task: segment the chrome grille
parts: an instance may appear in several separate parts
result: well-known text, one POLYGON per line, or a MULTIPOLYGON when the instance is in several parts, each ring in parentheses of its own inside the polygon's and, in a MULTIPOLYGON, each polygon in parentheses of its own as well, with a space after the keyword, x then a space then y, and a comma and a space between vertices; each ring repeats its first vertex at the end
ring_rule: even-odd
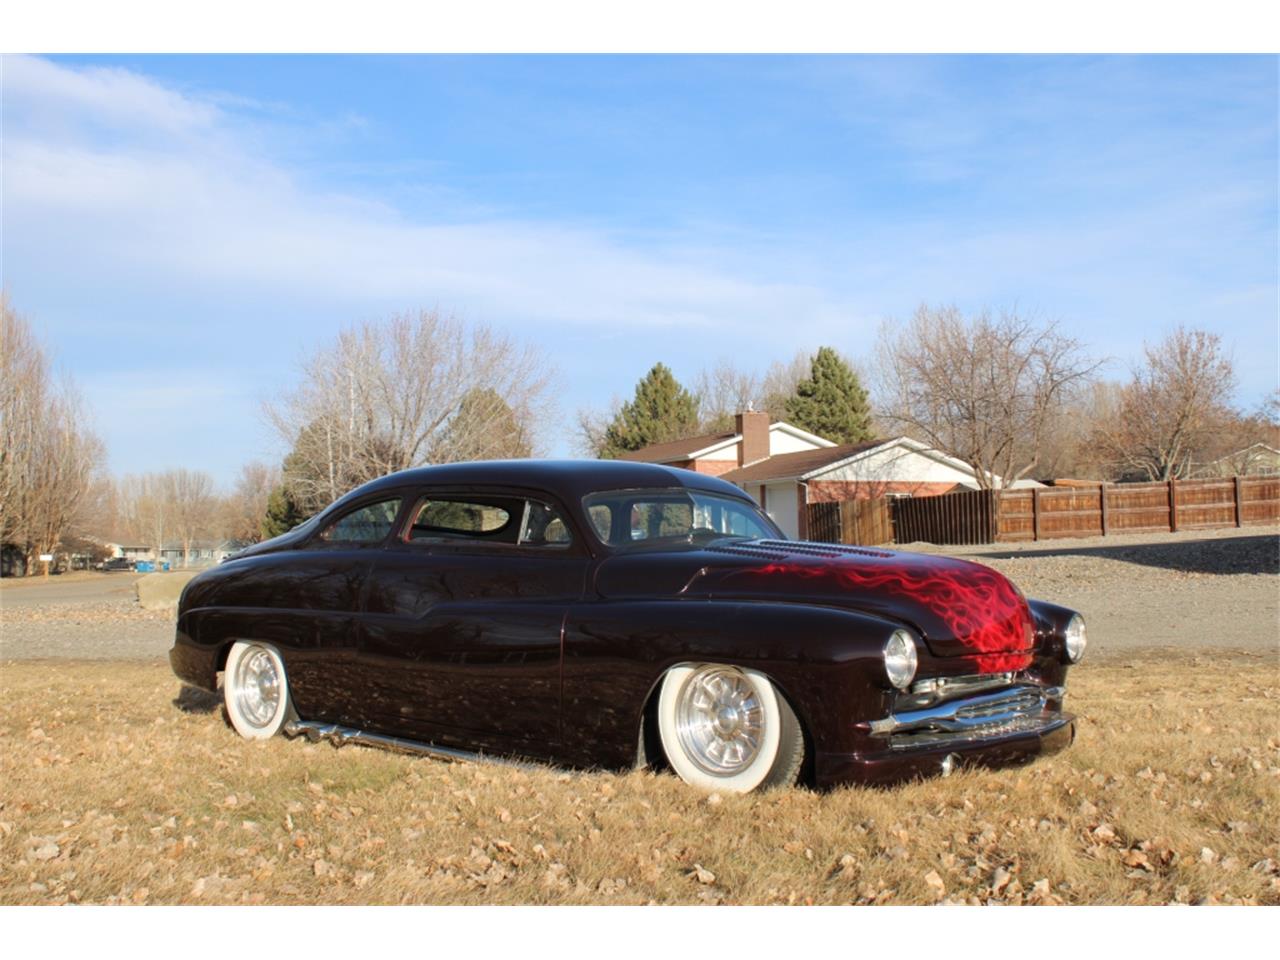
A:
POLYGON ((1009 691, 1004 697, 986 699, 980 702, 964 703, 956 707, 954 714, 957 718, 972 720, 1014 716, 1040 711, 1043 701, 1042 693, 1038 688, 1024 687, 1009 691))
POLYGON ((890 717, 870 723, 872 736, 887 737, 892 748, 899 749, 960 740, 970 741, 1050 726, 1061 718, 1059 706, 1062 694, 1061 688, 1045 688, 1032 684, 1022 684, 1017 686, 907 709, 898 708, 890 717))

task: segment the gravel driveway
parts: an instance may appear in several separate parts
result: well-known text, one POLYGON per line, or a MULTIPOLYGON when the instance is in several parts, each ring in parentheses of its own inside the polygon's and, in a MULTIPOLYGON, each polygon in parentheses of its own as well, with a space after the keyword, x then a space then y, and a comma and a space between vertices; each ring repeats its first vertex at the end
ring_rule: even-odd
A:
MULTIPOLYGON (((1178 534, 1135 535, 995 546, 953 547, 913 544, 902 549, 961 556, 992 566, 1012 578, 1027 594, 1081 610, 1088 622, 1092 656, 1124 655, 1138 648, 1235 649, 1280 653, 1280 527, 1256 527, 1178 534)), ((0 660, 56 658, 146 660, 165 657, 173 637, 173 614, 142 610, 132 596, 133 576, 103 574, 65 581, 0 583, 0 660)))
POLYGON ((174 618, 171 612, 143 610, 136 601, 136 574, 120 573, 78 573, 69 576, 0 582, 0 659, 13 660, 52 658, 127 660, 148 660, 166 656, 173 639, 174 618))
POLYGON ((1124 653, 1141 647, 1175 647, 1185 649, 1233 649, 1280 652, 1280 529, 1272 526, 1172 534, 1113 536, 1009 545, 945 547, 917 543, 902 549, 959 556, 992 566, 1008 576, 1028 595, 1080 610, 1089 626, 1090 656, 1124 653))

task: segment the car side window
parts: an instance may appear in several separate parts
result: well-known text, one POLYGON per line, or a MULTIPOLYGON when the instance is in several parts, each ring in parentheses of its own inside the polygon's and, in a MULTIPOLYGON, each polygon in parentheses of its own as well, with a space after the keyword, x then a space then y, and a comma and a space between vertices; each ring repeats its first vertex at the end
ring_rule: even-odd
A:
POLYGON ((507 499, 476 501, 457 499, 433 498, 422 501, 415 513, 406 540, 413 541, 450 540, 457 539, 513 543, 515 539, 515 527, 523 511, 523 502, 507 499))
POLYGON ((332 524, 320 535, 322 540, 333 543, 374 543, 385 539, 390 532, 400 508, 401 500, 396 498, 368 504, 344 515, 332 524))
POLYGON ((590 521, 601 541, 606 543, 610 542, 610 537, 612 522, 612 509, 610 505, 603 503, 590 505, 587 512, 590 521))
POLYGON ((554 508, 536 501, 527 501, 519 543, 523 546, 544 547, 566 547, 573 541, 568 527, 564 520, 554 508))
POLYGON ((552 507, 541 502, 518 497, 442 497, 425 498, 415 510, 404 540, 411 543, 467 542, 543 548, 563 548, 573 543, 569 528, 561 515, 552 507))

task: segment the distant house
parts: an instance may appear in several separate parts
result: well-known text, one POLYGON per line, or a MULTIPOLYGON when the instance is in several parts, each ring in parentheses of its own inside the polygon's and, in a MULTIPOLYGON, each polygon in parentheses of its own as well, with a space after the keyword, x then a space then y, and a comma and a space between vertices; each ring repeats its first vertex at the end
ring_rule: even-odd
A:
MULTIPOLYGON (((839 445, 783 422, 769 423, 766 413, 738 414, 736 431, 653 445, 626 455, 625 459, 668 464, 716 475, 751 494, 789 538, 807 536, 807 505, 811 503, 891 496, 932 496, 958 489, 979 488, 978 472, 968 464, 910 438, 900 437, 839 445)), ((1010 485, 1014 488, 1043 486, 1035 481, 1023 480, 1010 485)))
POLYGON ((620 459, 668 465, 717 476, 769 457, 835 446, 833 442, 783 422, 771 422, 766 412, 745 412, 735 416, 735 431, 696 436, 653 445, 621 455, 620 459))
POLYGON ((1280 450, 1260 441, 1233 453, 1214 461, 1196 465, 1191 472, 1191 477, 1206 479, 1220 477, 1247 476, 1280 476, 1280 450))
POLYGON ((190 551, 184 555, 184 545, 180 542, 166 543, 161 552, 161 560, 168 563, 171 569, 179 568, 184 566, 193 567, 214 565, 250 545, 245 541, 225 540, 219 541, 197 540, 191 543, 190 551))
POLYGON ((107 541, 103 544, 111 553, 113 558, 124 558, 133 561, 149 561, 155 559, 154 551, 151 546, 112 542, 107 541))

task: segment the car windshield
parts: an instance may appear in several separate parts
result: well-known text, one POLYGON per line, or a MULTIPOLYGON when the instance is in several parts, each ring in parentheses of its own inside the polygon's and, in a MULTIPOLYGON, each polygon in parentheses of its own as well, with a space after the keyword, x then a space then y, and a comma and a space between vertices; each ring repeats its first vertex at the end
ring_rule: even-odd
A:
POLYGON ((683 546, 693 548, 715 540, 730 538, 783 538, 781 532, 754 503, 736 498, 680 488, 676 489, 634 489, 595 493, 584 497, 583 503, 593 533, 608 547, 623 550, 652 548, 677 549, 683 546))

